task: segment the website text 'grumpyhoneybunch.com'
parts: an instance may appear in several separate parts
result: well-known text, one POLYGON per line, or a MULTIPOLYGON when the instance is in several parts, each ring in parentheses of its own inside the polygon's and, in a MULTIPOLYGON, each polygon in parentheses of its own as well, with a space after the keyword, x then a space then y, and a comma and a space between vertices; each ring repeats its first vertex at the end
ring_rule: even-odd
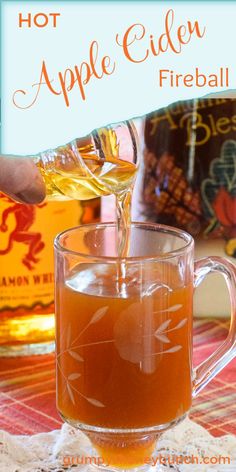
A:
MULTIPOLYGON (((144 465, 147 465, 155 467, 158 465, 167 465, 165 466, 174 465, 180 465, 182 464, 191 466, 192 465, 231 465, 231 460, 230 456, 224 456, 220 455, 212 456, 180 455, 170 454, 156 454, 158 455, 148 456, 144 459, 144 465)), ((110 465, 103 457, 99 456, 73 455, 63 456, 63 467, 70 467, 74 465, 94 465, 101 466, 105 467, 110 465)))

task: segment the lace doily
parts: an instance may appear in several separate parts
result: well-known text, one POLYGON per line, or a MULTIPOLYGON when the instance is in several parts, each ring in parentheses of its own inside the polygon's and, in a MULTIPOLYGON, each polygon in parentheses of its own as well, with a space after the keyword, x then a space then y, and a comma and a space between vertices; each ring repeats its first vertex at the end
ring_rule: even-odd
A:
MULTIPOLYGON (((94 467, 90 465, 79 465, 71 467, 63 466, 65 457, 86 457, 88 450, 88 440, 82 433, 66 424, 64 424, 60 430, 56 430, 48 433, 42 433, 31 436, 12 435, 4 431, 0 431, 0 472, 62 472, 68 470, 82 472, 94 472, 94 467)), ((202 427, 186 418, 182 423, 177 426, 163 435, 158 442, 157 447, 152 457, 167 454, 179 456, 189 456, 199 457, 199 461, 202 457, 230 457, 230 464, 219 464, 214 465, 194 464, 189 465, 183 464, 163 468, 166 470, 183 472, 187 471, 192 472, 236 472, 236 437, 231 435, 215 438, 202 427)), ((155 466, 149 468, 155 472, 155 466)))

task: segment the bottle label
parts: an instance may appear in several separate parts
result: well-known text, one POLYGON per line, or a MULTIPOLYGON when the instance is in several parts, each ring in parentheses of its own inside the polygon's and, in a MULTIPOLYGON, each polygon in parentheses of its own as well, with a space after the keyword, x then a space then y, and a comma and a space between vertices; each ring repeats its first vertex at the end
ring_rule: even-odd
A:
POLYGON ((145 140, 146 148, 144 153, 143 204, 140 210, 147 220, 151 220, 178 227, 191 233, 195 238, 206 240, 220 239, 224 245, 225 251, 224 255, 236 258, 236 149, 236 98, 202 98, 193 100, 180 101, 148 115, 145 126, 145 140))
POLYGON ((17 203, 0 193, 0 312, 18 309, 46 308, 54 301, 54 266, 53 241, 57 233, 71 227, 78 225, 81 221, 83 209, 81 204, 75 201, 42 203, 38 205, 26 205, 17 203))

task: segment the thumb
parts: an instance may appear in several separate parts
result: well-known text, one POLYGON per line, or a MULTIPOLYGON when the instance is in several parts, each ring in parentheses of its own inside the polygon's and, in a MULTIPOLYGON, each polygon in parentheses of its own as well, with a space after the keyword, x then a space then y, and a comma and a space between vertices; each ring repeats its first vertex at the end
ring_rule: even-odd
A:
POLYGON ((11 197, 11 198, 24 203, 30 203, 34 204, 42 202, 46 195, 45 185, 38 169, 32 160, 28 157, 0 156, 0 191, 1 191, 11 197))

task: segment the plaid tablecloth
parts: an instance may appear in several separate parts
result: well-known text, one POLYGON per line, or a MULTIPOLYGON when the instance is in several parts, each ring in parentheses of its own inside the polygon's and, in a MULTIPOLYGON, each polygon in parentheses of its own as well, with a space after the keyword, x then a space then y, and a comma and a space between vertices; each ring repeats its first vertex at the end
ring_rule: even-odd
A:
MULTIPOLYGON (((54 354, 21 358, 0 359, 0 428, 14 434, 31 434, 59 429, 62 422, 56 410, 55 401, 55 375, 54 354)), ((236 434, 236 358, 204 389, 194 401, 190 417, 210 431, 215 437, 228 433, 236 434)), ((195 321, 194 335, 194 365, 198 364, 211 354, 225 338, 228 330, 229 324, 227 320, 218 320, 200 319, 195 321)))

